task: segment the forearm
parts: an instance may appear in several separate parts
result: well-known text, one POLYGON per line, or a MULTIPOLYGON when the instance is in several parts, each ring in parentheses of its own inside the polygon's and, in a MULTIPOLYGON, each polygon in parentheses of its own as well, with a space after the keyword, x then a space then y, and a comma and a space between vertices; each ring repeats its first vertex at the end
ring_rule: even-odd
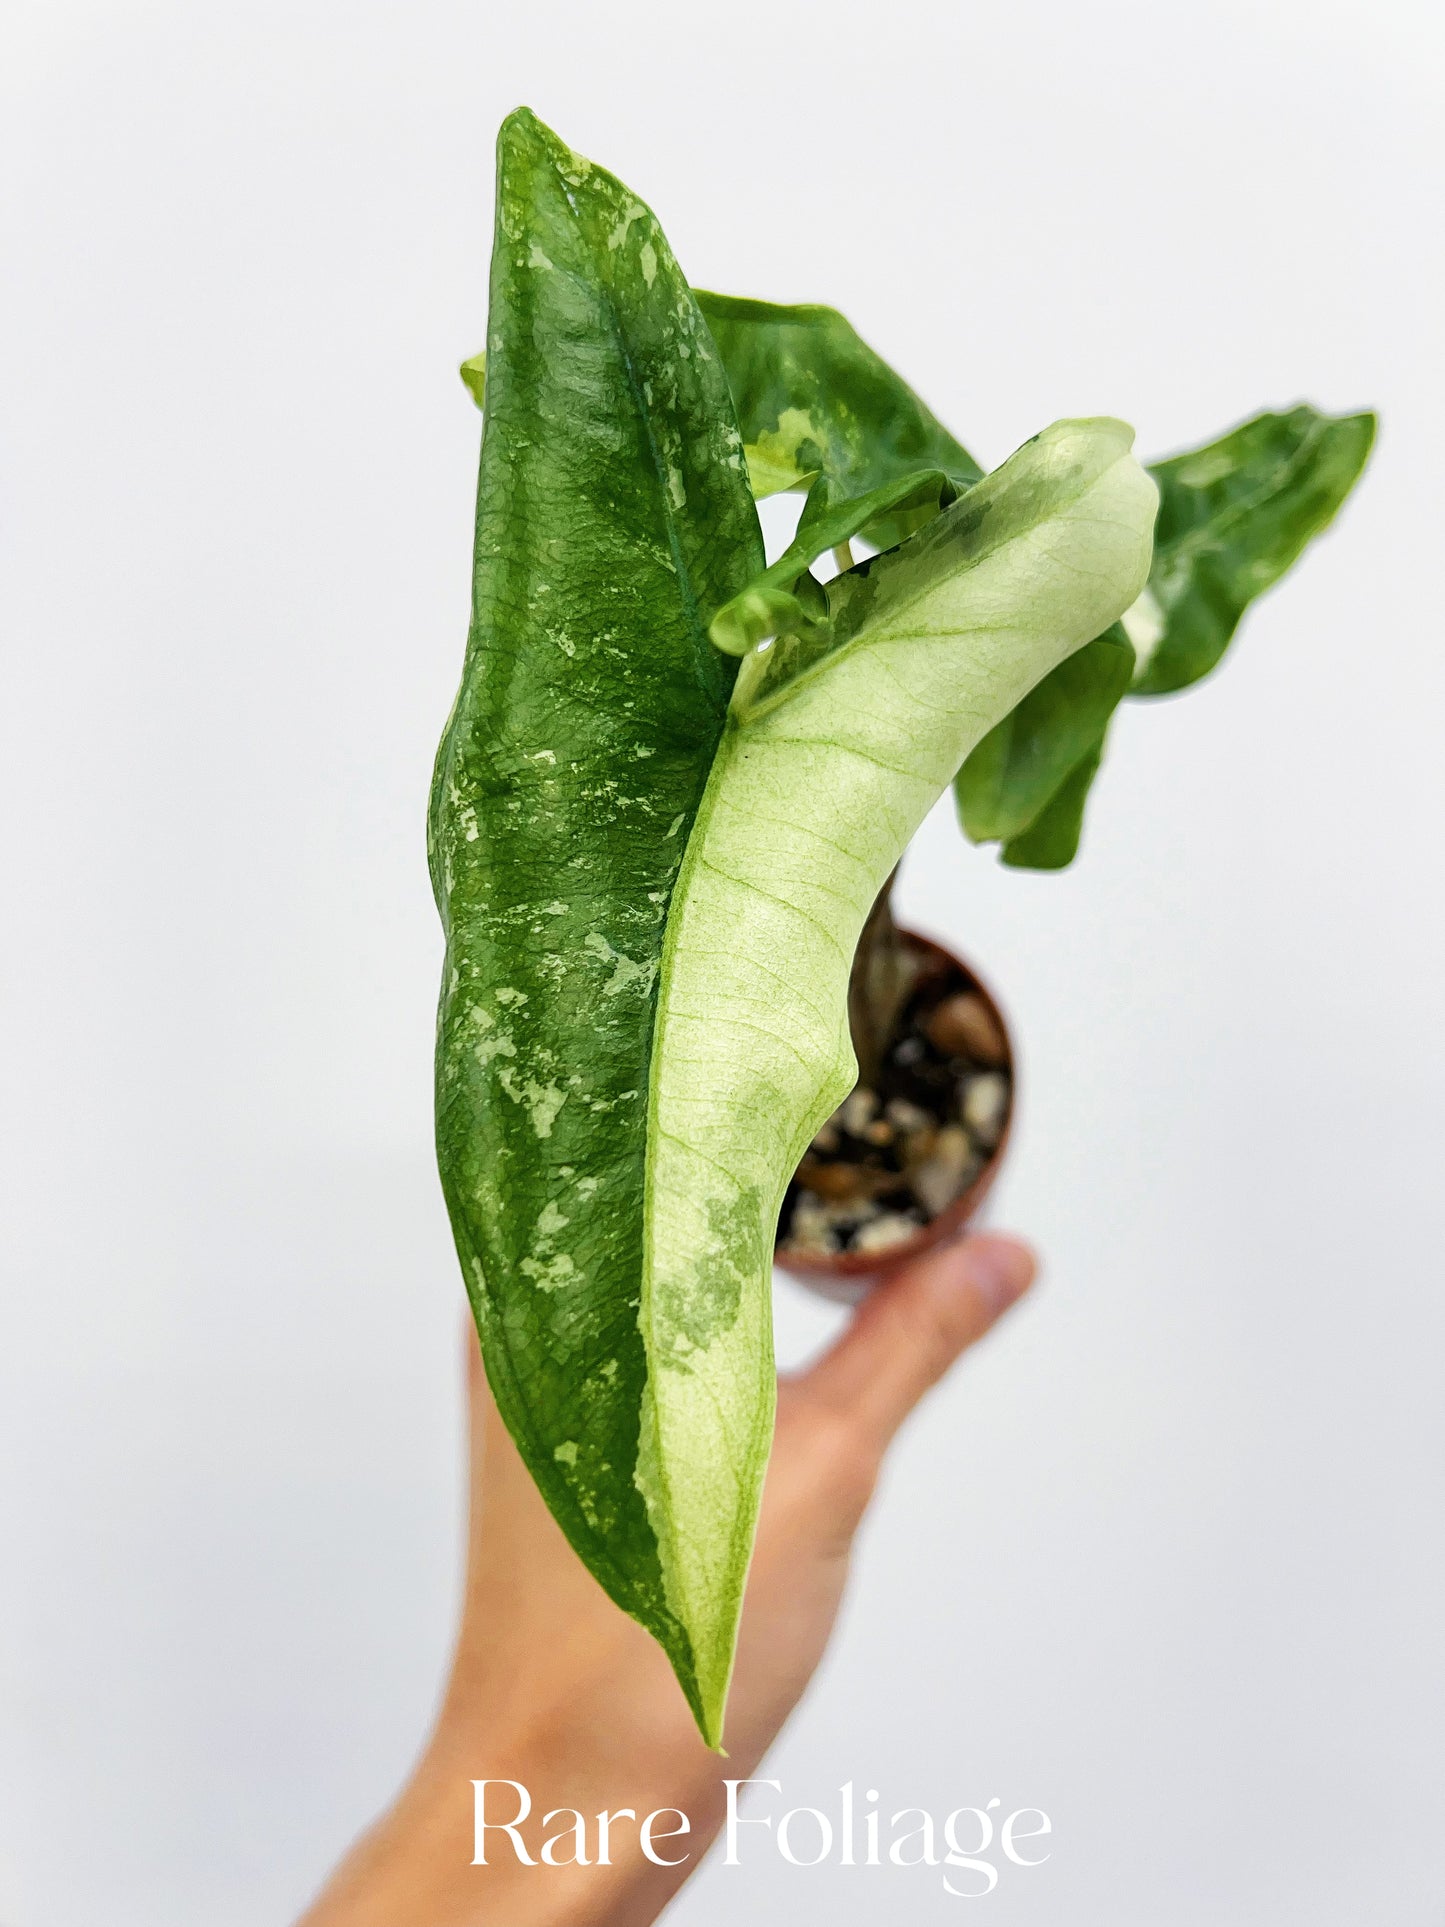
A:
POLYGON ((722 1774, 741 1770, 712 1758, 712 1770, 690 1771, 663 1788, 646 1770, 629 1772, 623 1748, 608 1769, 597 1760, 581 1772, 576 1743, 551 1746, 535 1735, 517 1747, 480 1747, 442 1728, 398 1801, 357 1844, 298 1927, 471 1927, 647 1927, 697 1865, 721 1826, 725 1807, 722 1774), (686 1816, 687 1832, 677 1831, 679 1814, 686 1816), (643 1842, 650 1813, 658 1816, 643 1842), (478 1819, 489 1822, 479 1839, 478 1819))
POLYGON ((826 1643, 845 1579, 848 1550, 889 1437, 929 1385, 1025 1288, 1033 1267, 1027 1253, 1001 1239, 977 1239, 927 1255, 871 1300, 841 1340, 805 1374, 781 1384, 776 1439, 748 1591, 727 1732, 728 1758, 706 1750, 659 1646, 597 1587, 546 1510, 487 1395, 472 1341, 471 1548, 454 1669, 434 1735, 401 1797, 353 1849, 298 1927, 648 1927, 699 1863, 727 1818, 727 1783, 749 1780, 809 1680, 826 1643))

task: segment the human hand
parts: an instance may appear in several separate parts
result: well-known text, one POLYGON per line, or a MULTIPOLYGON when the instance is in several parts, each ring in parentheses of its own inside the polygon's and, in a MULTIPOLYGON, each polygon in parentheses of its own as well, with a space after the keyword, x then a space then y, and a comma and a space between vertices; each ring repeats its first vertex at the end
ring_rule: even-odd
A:
MULTIPOLYGON (((750 1777, 818 1665, 836 1617, 853 1541, 890 1439, 927 1390, 1029 1287, 1035 1263, 1025 1245, 991 1234, 929 1251, 872 1291, 837 1342, 806 1371, 780 1379, 776 1433, 748 1583, 722 1761, 702 1744, 664 1655, 649 1635, 610 1601, 574 1554, 531 1482, 488 1392, 474 1335, 469 1337, 471 1538, 461 1624, 450 1682, 425 1755, 394 1807, 353 1850, 299 1927, 646 1927, 697 1864, 725 1817, 724 1780, 750 1777), (488 1865, 474 1865, 474 1781, 515 1781, 529 1791, 531 1822, 520 1829, 536 1862, 544 1814, 570 1808, 587 1817, 589 1864, 525 1865, 500 1830, 487 1838, 488 1865), (636 1823, 658 1809, 676 1809, 660 1826, 653 1860, 643 1850, 636 1823), (596 1815, 633 1809, 609 1828, 610 1864, 596 1864, 596 1815), (679 1812, 691 1823, 686 1834, 662 1837, 679 1812)), ((488 1817, 513 1820, 521 1797, 505 1787, 494 1790, 488 1817)))

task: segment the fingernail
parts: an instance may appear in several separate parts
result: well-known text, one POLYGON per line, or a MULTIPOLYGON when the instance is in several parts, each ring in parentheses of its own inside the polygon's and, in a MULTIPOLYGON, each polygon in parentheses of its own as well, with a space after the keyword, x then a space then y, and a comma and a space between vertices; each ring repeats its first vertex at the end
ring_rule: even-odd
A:
POLYGON ((1004 1237, 985 1236, 972 1239, 966 1248, 968 1262, 965 1274, 994 1317, 1000 1316, 1024 1294, 1035 1276, 1036 1260, 1028 1247, 1015 1240, 1004 1237))

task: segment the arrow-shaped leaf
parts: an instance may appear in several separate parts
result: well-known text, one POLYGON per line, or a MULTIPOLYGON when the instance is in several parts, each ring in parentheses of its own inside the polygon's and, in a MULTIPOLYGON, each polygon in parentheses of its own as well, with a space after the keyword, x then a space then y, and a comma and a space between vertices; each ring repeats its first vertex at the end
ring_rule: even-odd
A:
POLYGON ((1335 515, 1361 473, 1373 444, 1376 422, 1372 413, 1330 417, 1304 404, 1281 414, 1261 413, 1211 443, 1150 466, 1161 493, 1154 562, 1145 598, 1126 622, 1140 656, 1133 694, 1158 695, 1184 688, 1209 672, 1221 660, 1249 603, 1273 586, 1335 515))
MULTIPOLYGON (((698 291, 698 299, 725 364, 757 496, 807 486, 815 474, 827 477, 835 500, 860 497, 919 470, 939 469, 960 489, 979 479, 981 468, 894 370, 876 354, 836 309, 813 305, 785 306, 698 291)), ((876 548, 890 547, 917 529, 923 517, 878 511, 873 522, 857 529, 876 548)))
POLYGON ((613 1597, 659 1637, 701 1718, 690 1631, 670 1602, 652 1524, 635 1476, 647 1363, 637 1317, 643 1269, 649 1085, 658 974, 675 878, 721 733, 735 666, 707 641, 704 619, 763 567, 761 540, 723 372, 697 307, 653 216, 627 189, 520 111, 501 129, 471 631, 458 703, 439 752, 431 820, 434 879, 448 938, 437 1051, 437 1145, 443 1185, 497 1403, 534 1477, 575 1547, 613 1597))
POLYGON ((906 542, 828 583, 826 641, 806 651, 763 645, 746 657, 667 920, 652 1067, 641 1319, 649 1362, 639 1474, 657 1537, 669 1605, 689 1634, 708 1734, 719 1731, 774 1406, 769 1301, 773 1238, 783 1191, 811 1137, 856 1079, 845 998, 857 938, 881 884, 969 749, 1048 672, 1132 602, 1146 575, 1156 492, 1129 454, 1130 431, 1109 421, 1060 424, 1036 439, 906 542))
POLYGON ((1015 868, 1065 868, 1077 852, 1087 794, 1100 765, 1112 712, 1125 695, 1150 696, 1182 689, 1213 669, 1227 649, 1250 602, 1274 584, 1334 516, 1364 466, 1375 430, 1371 414, 1331 418, 1303 405, 1284 415, 1260 415, 1213 443, 1149 467, 1161 494, 1150 583, 1116 630, 1061 666, 969 757, 955 784, 962 823, 973 841, 1002 840, 1001 860, 1015 868), (1137 667, 1120 646, 1127 637, 1137 651, 1137 667))

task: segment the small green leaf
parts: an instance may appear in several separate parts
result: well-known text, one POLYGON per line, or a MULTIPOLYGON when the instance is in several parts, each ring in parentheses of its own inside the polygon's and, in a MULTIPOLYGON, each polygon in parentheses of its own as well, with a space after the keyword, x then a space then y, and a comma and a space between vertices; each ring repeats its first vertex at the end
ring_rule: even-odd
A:
POLYGON ((479 409, 485 409, 486 387, 486 354, 483 350, 460 363, 459 374, 479 409))
POLYGON ((999 861, 1010 867, 1047 871, 1067 868, 1078 852, 1087 796, 1102 761, 1103 739, 1068 775, 1036 819, 1021 834, 1002 844, 999 861))
POLYGON ((743 657, 760 641, 779 634, 814 635, 815 626, 808 617, 804 603, 792 590, 799 584, 795 575, 787 577, 793 587, 783 588, 762 576, 728 603, 713 619, 708 631, 716 647, 728 656, 743 657))
POLYGON ((757 501, 776 494, 808 487, 817 471, 805 471, 796 467, 779 448, 772 448, 758 443, 744 447, 750 486, 757 501))
POLYGON ((1132 694, 1157 696, 1183 688, 1210 672, 1224 654, 1249 603, 1274 585, 1338 510, 1364 468, 1377 426, 1372 413, 1330 417, 1302 404, 1284 414, 1261 413, 1212 443, 1151 466, 1161 497, 1152 575, 1142 604, 1124 620, 1140 655, 1132 694))
MULTIPOLYGON (((1045 813, 1067 783, 1081 806, 1089 780, 1074 781, 1084 763, 1096 770, 1109 721, 1130 683, 1135 653, 1117 622, 1046 676, 966 759, 954 787, 963 828, 973 842, 1011 841, 1022 837, 1045 813)), ((1028 862, 1016 855, 1005 861, 1028 862)))
MULTIPOLYGON (((767 492, 804 486, 813 473, 828 477, 836 499, 855 498, 921 470, 940 470, 960 489, 978 480, 983 471, 905 382, 861 338, 841 314, 825 305, 785 306, 698 291, 697 298, 724 361, 751 467, 767 492)), ((891 547, 919 525, 882 512, 860 531, 875 548, 891 547)))
POLYGON ((887 516, 892 526, 922 526, 957 497, 957 487, 941 470, 909 472, 860 496, 837 499, 834 485, 826 475, 819 475, 812 485, 795 536, 788 549, 741 594, 717 613, 710 626, 711 639, 728 654, 742 656, 759 641, 792 629, 807 633, 813 623, 807 608, 814 595, 800 601, 796 589, 814 561, 887 516))

